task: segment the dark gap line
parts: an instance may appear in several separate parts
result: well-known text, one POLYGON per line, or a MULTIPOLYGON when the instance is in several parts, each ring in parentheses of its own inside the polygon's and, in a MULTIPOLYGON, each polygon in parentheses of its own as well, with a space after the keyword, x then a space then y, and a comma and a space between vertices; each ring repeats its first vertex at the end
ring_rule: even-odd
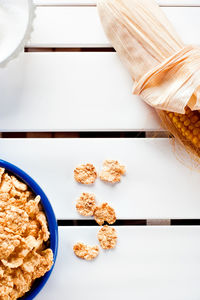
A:
POLYGON ((146 135, 145 132, 136 132, 132 131, 134 132, 80 132, 80 138, 114 138, 145 138, 146 135))
MULTIPOLYGON (((57 220, 58 227, 59 226, 99 226, 96 222, 95 220, 57 220)), ((122 220, 118 220, 112 225, 115 226, 142 226, 146 225, 146 220, 126 220, 120 219, 122 220)))
POLYGON ((114 48, 110 47, 26 47, 24 50, 24 52, 116 52, 114 48))
POLYGON ((70 4, 37 4, 36 7, 96 7, 96 4, 90 3, 86 4, 88 3, 83 4, 85 3, 82 4, 80 3, 75 4, 71 3, 72 4, 68 3, 70 4))
POLYGON ((92 132, 5 132, 1 133, 2 138, 52 138, 102 138, 145 138, 146 135, 145 132, 128 131, 118 132, 109 131, 105 132, 100 131, 98 132, 94 132, 90 131, 92 132))
POLYGON ((15 133, 10 132, 6 133, 1 133, 1 137, 4 138, 26 138, 26 132, 17 132, 15 133))
MULTIPOLYGON (((57 220, 58 226, 98 226, 98 225, 95 220, 57 220)), ((115 226, 146 226, 147 224, 147 220, 143 219, 139 220, 127 219, 119 219, 112 225, 115 226)), ((159 225, 162 226, 200 226, 200 219, 175 219, 177 220, 172 219, 171 221, 171 225, 159 225)), ((158 225, 151 225, 154 226, 160 226, 158 225)))
POLYGON ((171 225, 174 226, 193 226, 197 225, 195 226, 200 226, 200 219, 172 219, 171 221, 171 225))

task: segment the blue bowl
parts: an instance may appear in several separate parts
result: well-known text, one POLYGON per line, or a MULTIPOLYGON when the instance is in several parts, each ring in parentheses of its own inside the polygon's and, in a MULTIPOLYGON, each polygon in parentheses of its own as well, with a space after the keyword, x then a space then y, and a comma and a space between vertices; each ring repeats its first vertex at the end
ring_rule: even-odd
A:
POLYGON ((50 247, 52 250, 54 258, 54 263, 50 271, 49 271, 42 277, 38 279, 36 279, 30 291, 25 294, 21 299, 27 300, 31 300, 39 293, 46 283, 49 278, 55 264, 56 259, 57 255, 58 245, 58 228, 56 218, 54 212, 50 203, 47 197, 43 191, 37 183, 27 174, 19 168, 12 164, 8 162, 1 160, 0 161, 0 167, 4 168, 10 173, 11 173, 21 180, 26 183, 29 187, 36 195, 40 195, 41 199, 41 203, 43 207, 45 214, 47 218, 50 235, 50 247))

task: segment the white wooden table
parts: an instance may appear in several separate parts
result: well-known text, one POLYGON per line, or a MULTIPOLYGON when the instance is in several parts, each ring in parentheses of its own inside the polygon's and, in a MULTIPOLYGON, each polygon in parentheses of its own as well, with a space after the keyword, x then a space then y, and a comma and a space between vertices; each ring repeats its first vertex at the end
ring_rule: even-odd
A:
MULTIPOLYGON (((132 82, 104 34, 98 16, 95 0, 33 0, 37 6, 33 32, 24 52, 4 69, 0 69, 0 130, 2 138, 0 140, 0 157, 17 165, 30 174, 43 188, 52 204, 58 220, 59 228, 59 249, 57 263, 50 279, 44 289, 35 299, 39 300, 46 299, 50 300, 65 299, 76 300, 99 299, 176 300, 200 300, 200 206, 199 191, 200 173, 187 168, 176 159, 172 145, 168 138, 156 138, 162 129, 155 112, 137 97, 132 95, 132 82), (75 199, 83 191, 94 192, 100 202, 106 201, 115 208, 118 220, 115 226, 119 237, 116 249, 107 252, 102 250, 96 261, 89 262, 80 260, 74 256, 72 249, 75 242, 80 241, 96 245, 99 227, 89 218, 83 218, 75 211, 75 199), (91 162, 99 169, 103 160, 108 158, 117 159, 127 166, 127 174, 116 187, 111 187, 98 180, 92 187, 78 185, 73 179, 73 169, 78 163, 91 162), (156 132, 155 138, 147 138, 147 132, 156 132)), ((185 42, 200 44, 200 0, 157 0, 185 42)))

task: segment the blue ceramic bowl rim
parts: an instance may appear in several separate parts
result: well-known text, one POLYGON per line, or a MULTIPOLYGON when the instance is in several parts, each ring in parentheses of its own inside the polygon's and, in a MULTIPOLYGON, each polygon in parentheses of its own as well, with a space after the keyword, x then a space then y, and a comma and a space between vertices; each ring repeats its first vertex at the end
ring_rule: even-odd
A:
POLYGON ((52 250, 54 257, 54 263, 50 271, 47 272, 44 276, 37 280, 37 282, 36 286, 32 289, 24 296, 20 299, 28 300, 32 300, 39 293, 46 283, 49 278, 54 267, 57 255, 58 247, 58 230, 57 221, 54 212, 50 203, 47 197, 43 191, 40 187, 29 175, 19 168, 11 163, 8 162, 0 159, 0 167, 4 168, 9 172, 16 176, 27 184, 30 188, 36 195, 40 195, 41 199, 41 203, 44 209, 45 214, 47 218, 49 230, 50 232, 50 247, 52 250))

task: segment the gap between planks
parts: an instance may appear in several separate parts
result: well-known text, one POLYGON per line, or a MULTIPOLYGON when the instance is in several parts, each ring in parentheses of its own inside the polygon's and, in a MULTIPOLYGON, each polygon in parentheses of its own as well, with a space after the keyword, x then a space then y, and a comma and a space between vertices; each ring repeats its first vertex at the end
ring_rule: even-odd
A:
POLYGON ((114 132, 108 131, 101 132, 103 131, 95 132, 91 132, 93 131, 89 132, 6 132, 0 133, 0 138, 146 138, 168 138, 170 137, 168 133, 163 131, 151 131, 147 132, 143 131, 138 132, 132 131, 114 132))
MULTIPOLYGON (((125 219, 119 219, 111 226, 200 226, 200 219, 146 219, 148 220, 143 219, 139 220, 125 219)), ((97 226, 97 223, 93 220, 57 220, 58 226, 97 226)))
POLYGON ((90 47, 86 46, 87 47, 56 47, 52 48, 48 47, 28 47, 24 48, 24 52, 44 52, 116 52, 114 48, 110 47, 97 47, 99 46, 94 47, 90 47))

